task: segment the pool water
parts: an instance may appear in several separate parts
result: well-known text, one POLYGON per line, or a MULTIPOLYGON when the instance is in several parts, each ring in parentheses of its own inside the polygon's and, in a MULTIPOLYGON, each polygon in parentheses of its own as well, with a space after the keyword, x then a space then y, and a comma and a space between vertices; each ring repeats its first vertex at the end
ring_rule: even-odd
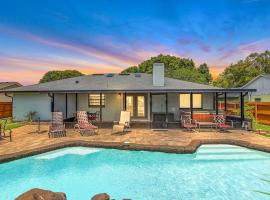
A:
POLYGON ((55 191, 66 192, 68 200, 87 200, 94 195, 98 193, 107 192, 113 198, 118 199, 130 198, 134 200, 245 200, 253 199, 260 200, 270 199, 264 192, 270 192, 270 182, 263 179, 270 179, 270 154, 235 146, 225 145, 205 145, 200 147, 196 153, 192 154, 172 154, 155 152, 137 151, 129 151, 109 149, 101 149, 81 147, 66 148, 14 161, 8 163, 0 164, 0 200, 9 200, 13 199, 20 194, 32 188, 40 188, 55 191))

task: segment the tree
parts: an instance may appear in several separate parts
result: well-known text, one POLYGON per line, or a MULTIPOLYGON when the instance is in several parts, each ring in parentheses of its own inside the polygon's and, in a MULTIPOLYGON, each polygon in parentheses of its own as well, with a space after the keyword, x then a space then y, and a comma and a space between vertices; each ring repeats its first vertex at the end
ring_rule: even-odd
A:
MULTIPOLYGON (((157 62, 161 62, 164 63, 165 67, 165 76, 171 78, 172 78, 189 81, 208 84, 209 82, 209 77, 208 77, 206 72, 202 73, 201 74, 201 70, 197 70, 194 63, 192 59, 182 58, 180 58, 175 56, 167 55, 163 55, 161 54, 157 56, 144 61, 137 66, 133 66, 126 69, 121 72, 124 73, 152 73, 153 69, 153 64, 157 62)), ((207 70, 208 68, 206 64, 207 70)), ((209 74, 209 69, 208 72, 209 74)))
POLYGON ((85 75, 80 72, 76 70, 66 70, 60 71, 54 70, 56 71, 49 71, 43 75, 44 76, 40 79, 39 83, 43 83, 52 81, 64 79, 69 78, 85 75))
POLYGON ((258 53, 253 53, 251 54, 243 60, 238 61, 236 64, 233 64, 226 68, 223 73, 221 73, 218 77, 213 83, 215 86, 227 88, 232 87, 241 87, 257 76, 261 74, 268 73, 270 73, 270 51, 266 51, 260 54, 258 53))
POLYGON ((213 80, 212 75, 211 75, 208 67, 206 63, 204 63, 200 65, 198 69, 199 73, 200 73, 205 76, 206 81, 209 83, 213 80))

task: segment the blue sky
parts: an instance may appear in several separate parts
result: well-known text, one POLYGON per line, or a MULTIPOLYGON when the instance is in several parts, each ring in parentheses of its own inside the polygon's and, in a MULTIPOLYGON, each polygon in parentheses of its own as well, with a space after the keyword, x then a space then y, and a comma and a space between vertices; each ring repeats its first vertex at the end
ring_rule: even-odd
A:
POLYGON ((36 83, 47 70, 77 69, 85 73, 119 72, 130 65, 135 65, 148 58, 160 54, 169 54, 193 59, 196 65, 205 62, 209 65, 213 74, 217 75, 227 66, 243 58, 252 52, 260 52, 270 49, 270 1, 266 0, 191 0, 187 1, 159 0, 138 1, 82 0, 71 1, 67 0, 48 1, 35 0, 31 1, 27 0, 7 1, 0 0, 0 66, 1 74, 0 81, 19 81, 25 84, 36 83))

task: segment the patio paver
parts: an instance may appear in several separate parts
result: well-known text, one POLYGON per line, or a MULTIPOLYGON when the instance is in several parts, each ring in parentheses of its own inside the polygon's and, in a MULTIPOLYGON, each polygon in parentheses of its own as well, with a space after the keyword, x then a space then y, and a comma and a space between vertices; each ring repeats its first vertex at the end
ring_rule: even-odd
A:
POLYGON ((67 137, 57 138, 48 138, 48 125, 42 125, 41 128, 42 133, 40 134, 36 133, 37 127, 36 125, 26 125, 13 130, 13 141, 3 140, 0 141, 0 162, 3 162, 51 150, 68 146, 86 146, 114 148, 120 149, 143 150, 182 153, 193 153, 202 144, 233 144, 246 147, 260 150, 270 152, 270 138, 265 137, 254 133, 240 130, 233 130, 228 133, 206 131, 202 132, 187 132, 180 129, 170 129, 167 131, 153 131, 149 129, 132 129, 128 134, 122 135, 111 135, 111 129, 100 129, 98 135, 90 136, 83 136, 71 129, 67 131, 67 137))

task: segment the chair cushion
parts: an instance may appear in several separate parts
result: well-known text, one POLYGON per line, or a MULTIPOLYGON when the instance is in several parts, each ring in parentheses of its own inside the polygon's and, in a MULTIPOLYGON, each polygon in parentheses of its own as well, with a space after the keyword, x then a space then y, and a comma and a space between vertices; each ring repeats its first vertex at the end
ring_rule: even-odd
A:
POLYGON ((194 124, 185 124, 182 126, 187 127, 196 127, 196 125, 194 124))
POLYGON ((223 128, 230 128, 231 126, 227 124, 218 124, 218 127, 223 128))
POLYGON ((93 125, 89 123, 83 123, 79 124, 80 128, 85 129, 97 129, 98 127, 93 125))

